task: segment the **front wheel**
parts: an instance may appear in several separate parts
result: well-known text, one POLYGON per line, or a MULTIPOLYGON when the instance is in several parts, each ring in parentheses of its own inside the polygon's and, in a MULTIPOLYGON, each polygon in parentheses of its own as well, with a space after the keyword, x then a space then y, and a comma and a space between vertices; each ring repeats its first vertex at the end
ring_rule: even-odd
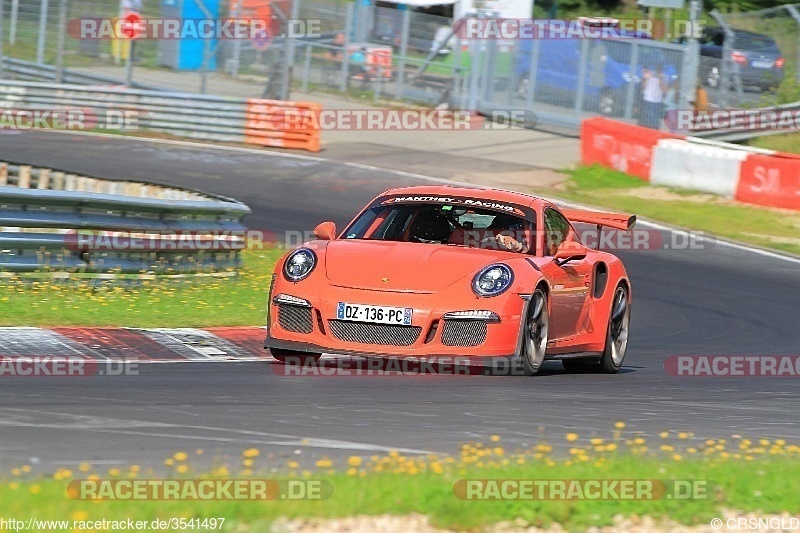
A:
POLYGON ((523 331, 523 342, 521 355, 524 374, 530 376, 536 374, 540 369, 544 361, 548 340, 549 318, 546 295, 542 289, 536 289, 530 301, 523 331))
POLYGON ((301 365, 308 365, 315 364, 321 357, 321 353, 305 352, 275 348, 271 348, 270 351, 271 355, 279 362, 284 364, 301 365))

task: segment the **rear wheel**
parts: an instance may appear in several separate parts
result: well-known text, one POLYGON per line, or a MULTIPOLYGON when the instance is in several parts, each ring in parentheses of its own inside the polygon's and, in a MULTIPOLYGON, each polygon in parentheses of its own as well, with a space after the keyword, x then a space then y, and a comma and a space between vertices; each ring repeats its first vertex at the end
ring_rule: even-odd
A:
POLYGON ((523 344, 521 356, 524 374, 530 376, 536 374, 540 369, 544 361, 548 339, 549 323, 549 318, 546 295, 542 289, 536 289, 531 298, 525 320, 523 344))
POLYGON ((617 288, 614 295, 608 326, 604 352, 599 359, 567 359, 561 360, 566 371, 574 372, 617 373, 622 365, 627 349, 630 319, 630 306, 627 287, 621 284, 617 288))
POLYGON ((303 365, 308 365, 316 363, 321 357, 321 353, 305 352, 275 348, 271 348, 270 351, 271 355, 279 362, 284 364, 303 365))

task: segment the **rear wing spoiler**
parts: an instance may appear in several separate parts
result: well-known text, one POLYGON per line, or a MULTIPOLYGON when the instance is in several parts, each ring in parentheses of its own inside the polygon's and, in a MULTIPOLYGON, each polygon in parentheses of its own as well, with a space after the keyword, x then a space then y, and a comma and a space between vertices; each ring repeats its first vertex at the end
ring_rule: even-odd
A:
POLYGON ((574 209, 561 209, 562 214, 571 222, 585 223, 597 225, 598 229, 603 226, 625 231, 631 231, 636 223, 636 216, 632 215, 616 213, 612 213, 574 209))

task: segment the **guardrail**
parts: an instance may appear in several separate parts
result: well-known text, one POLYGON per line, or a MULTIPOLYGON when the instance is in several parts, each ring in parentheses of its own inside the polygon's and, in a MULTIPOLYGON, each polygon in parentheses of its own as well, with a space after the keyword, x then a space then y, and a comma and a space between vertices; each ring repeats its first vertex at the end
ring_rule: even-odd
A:
MULTIPOLYGON (((780 128, 756 129, 744 127, 744 124, 740 124, 733 127, 692 131, 691 135, 695 137, 727 142, 736 142, 764 136, 789 133, 799 131, 797 120, 792 122, 794 127, 786 127, 786 124, 781 125, 780 128)), ((750 108, 740 110, 743 112, 755 114, 762 118, 767 117, 769 113, 774 113, 778 115, 781 113, 790 113, 796 116, 800 116, 800 101, 787 104, 758 108, 750 108)))
POLYGON ((194 191, 140 182, 102 180, 48 168, 36 168, 22 164, 0 162, 0 272, 54 272, 58 278, 85 274, 102 278, 128 277, 133 273, 138 278, 151 278, 159 274, 181 275, 210 274, 232 275, 241 264, 240 251, 244 246, 245 228, 241 219, 251 212, 247 206, 233 199, 194 191))
MULTIPOLYGON (((55 82, 57 77, 56 67, 39 63, 8 57, 3 58, 4 66, 4 72, 12 78, 17 80, 38 81, 48 81, 55 82)), ((78 72, 64 67, 62 71, 62 82, 67 84, 120 86, 125 85, 125 80, 108 76, 78 72)), ((141 89, 161 91, 170 90, 157 86, 133 81, 131 87, 141 89)))
POLYGON ((0 108, 19 110, 84 110, 94 115, 87 126, 106 130, 122 110, 134 115, 136 124, 122 124, 121 127, 153 130, 196 139, 242 143, 271 147, 301 149, 315 152, 320 150, 320 131, 318 121, 321 105, 314 103, 281 101, 261 99, 236 99, 188 93, 153 91, 120 87, 98 87, 64 84, 0 80, 0 108), (316 116, 317 120, 308 120, 298 126, 286 118, 293 115, 310 116, 316 116))

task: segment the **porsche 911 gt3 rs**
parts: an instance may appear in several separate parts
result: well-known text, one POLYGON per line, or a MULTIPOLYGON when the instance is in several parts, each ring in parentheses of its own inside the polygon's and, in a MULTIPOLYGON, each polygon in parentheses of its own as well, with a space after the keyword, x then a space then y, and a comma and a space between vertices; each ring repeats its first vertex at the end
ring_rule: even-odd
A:
POLYGON ((621 260, 612 254, 583 246, 573 222, 630 231, 635 223, 635 216, 578 210, 563 210, 547 200, 515 192, 442 186, 427 186, 388 190, 370 202, 339 234, 332 222, 322 222, 314 231, 316 239, 286 254, 278 261, 272 278, 265 345, 280 362, 292 357, 316 361, 323 352, 375 356, 441 356, 510 357, 520 364, 526 374, 536 374, 546 359, 560 359, 567 370, 617 373, 626 355, 631 309, 631 284, 621 260))

